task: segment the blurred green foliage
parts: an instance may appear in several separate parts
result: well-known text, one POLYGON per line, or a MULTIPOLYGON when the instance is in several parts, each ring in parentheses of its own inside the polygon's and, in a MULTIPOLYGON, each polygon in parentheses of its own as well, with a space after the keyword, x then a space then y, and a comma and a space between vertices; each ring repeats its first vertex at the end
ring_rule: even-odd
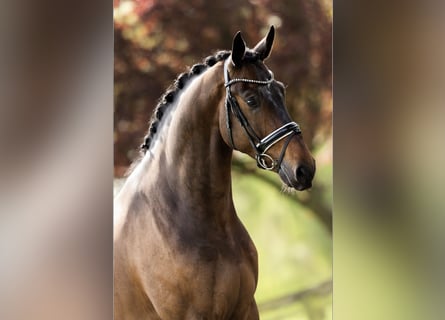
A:
MULTIPOLYGON (((263 319, 302 319, 323 320, 332 319, 332 288, 319 293, 317 291, 294 301, 286 301, 276 307, 262 310, 262 305, 280 297, 285 297, 317 286, 332 279, 332 240, 329 231, 312 210, 295 200, 296 195, 287 194, 273 184, 267 183, 258 175, 246 175, 233 171, 233 195, 238 214, 249 232, 257 248, 259 256, 259 278, 256 298, 263 319)), ((329 170, 323 170, 321 180, 331 180, 331 175, 329 170)), ((279 178, 274 173, 266 173, 278 183, 279 178)))

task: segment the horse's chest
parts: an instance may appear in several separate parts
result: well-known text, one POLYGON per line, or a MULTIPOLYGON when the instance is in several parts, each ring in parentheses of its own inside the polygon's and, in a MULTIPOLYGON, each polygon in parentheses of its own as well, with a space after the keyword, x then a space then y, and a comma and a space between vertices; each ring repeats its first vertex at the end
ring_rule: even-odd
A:
POLYGON ((242 257, 236 262, 231 258, 221 256, 212 262, 202 263, 195 265, 195 270, 190 272, 189 293, 193 296, 193 300, 196 308, 204 314, 210 315, 212 319, 225 319, 236 314, 242 314, 247 311, 252 302, 256 286, 256 273, 248 258, 242 257))
POLYGON ((151 279, 151 290, 155 289, 156 292, 151 292, 150 296, 156 298, 152 302, 160 308, 167 307, 166 314, 182 314, 181 319, 194 319, 198 318, 207 319, 243 319, 248 312, 253 302, 257 276, 256 272, 256 257, 250 256, 251 252, 239 248, 235 250, 228 249, 224 250, 218 249, 211 245, 199 245, 187 252, 178 252, 166 267, 162 274, 158 273, 155 279, 151 279))

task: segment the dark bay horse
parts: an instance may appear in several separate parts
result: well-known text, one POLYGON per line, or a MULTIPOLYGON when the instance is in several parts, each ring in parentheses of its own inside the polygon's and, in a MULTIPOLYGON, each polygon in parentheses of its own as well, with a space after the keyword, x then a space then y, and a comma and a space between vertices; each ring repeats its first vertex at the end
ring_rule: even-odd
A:
POLYGON ((231 181, 231 167, 232 151, 236 149, 253 157, 260 168, 277 172, 287 186, 302 190, 310 188, 315 171, 315 162, 303 140, 299 126, 291 120, 285 107, 285 90, 283 84, 275 80, 272 73, 263 62, 270 54, 274 37, 274 27, 253 49, 247 49, 239 31, 233 39, 232 51, 222 51, 191 68, 190 72, 181 74, 159 102, 143 145, 144 155, 135 167, 115 200, 114 259, 115 320, 130 319, 258 319, 259 315, 254 297, 258 276, 257 254, 254 244, 237 216, 232 198, 231 181))

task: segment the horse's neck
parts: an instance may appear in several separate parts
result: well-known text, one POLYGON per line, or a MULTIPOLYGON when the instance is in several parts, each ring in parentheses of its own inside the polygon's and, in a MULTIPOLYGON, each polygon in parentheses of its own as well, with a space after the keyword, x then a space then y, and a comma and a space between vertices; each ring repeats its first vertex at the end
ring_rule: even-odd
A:
POLYGON ((231 187, 231 164, 232 150, 223 142, 219 129, 219 109, 224 96, 223 83, 223 72, 221 64, 217 64, 192 81, 188 88, 182 93, 170 117, 170 121, 161 131, 158 143, 153 151, 149 151, 143 160, 144 168, 143 186, 153 194, 154 188, 157 193, 161 188, 168 189, 169 198, 173 196, 183 209, 189 207, 196 214, 206 214, 210 211, 223 211, 232 206, 231 187))

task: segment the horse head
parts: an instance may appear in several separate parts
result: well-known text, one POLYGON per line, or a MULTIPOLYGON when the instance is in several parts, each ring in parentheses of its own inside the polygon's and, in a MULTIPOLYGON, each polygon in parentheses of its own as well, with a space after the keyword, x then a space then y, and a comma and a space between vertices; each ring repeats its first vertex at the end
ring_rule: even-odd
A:
POLYGON ((300 190, 308 189, 312 186, 312 182, 315 172, 315 161, 305 143, 299 126, 291 120, 285 105, 285 86, 280 82, 274 79, 273 74, 263 62, 269 57, 272 48, 275 32, 273 25, 266 36, 252 49, 248 49, 239 31, 233 39, 232 51, 224 66, 225 86, 226 90, 224 108, 224 112, 220 112, 220 131, 225 142, 231 147, 255 158, 260 168, 277 172, 282 180, 287 186, 300 190))

